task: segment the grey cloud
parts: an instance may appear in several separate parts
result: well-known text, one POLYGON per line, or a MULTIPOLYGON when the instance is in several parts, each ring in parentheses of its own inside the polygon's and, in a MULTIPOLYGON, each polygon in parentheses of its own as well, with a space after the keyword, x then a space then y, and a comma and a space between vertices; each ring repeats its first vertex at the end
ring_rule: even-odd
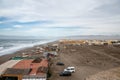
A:
MULTIPOLYGON (((0 16, 6 17, 10 17, 11 19, 12 20, 18 22, 26 22, 30 23, 36 21, 55 21, 55 23, 48 23, 40 25, 39 24, 37 25, 39 28, 50 29, 63 29, 64 31, 64 32, 69 29, 76 29, 78 34, 82 28, 83 32, 84 35, 84 33, 86 34, 88 33, 95 34, 99 31, 101 33, 108 33, 113 34, 120 25, 119 20, 120 22, 120 4, 119 6, 120 0, 0 0, 0 7, 1 13, 0 11, 0 16), (112 29, 115 27, 114 32, 112 29), (110 30, 107 29, 109 28, 110 30)), ((33 28, 36 25, 32 25, 33 30, 31 28, 31 32, 34 31, 38 30, 33 28)), ((77 32, 75 31, 74 31, 73 34, 77 32)), ((49 31, 48 29, 47 33, 49 31)), ((66 35, 68 33, 67 31, 66 35)), ((117 33, 119 32, 118 30, 117 33)), ((40 32, 39 30, 38 32, 40 32)))
POLYGON ((107 16, 108 17, 113 16, 120 15, 120 8, 119 10, 120 6, 120 0, 110 0, 112 1, 108 0, 101 1, 103 0, 99 1, 99 2, 104 4, 101 4, 101 6, 96 7, 93 12, 93 13, 96 12, 94 13, 100 15, 98 16, 103 16, 103 17, 107 16))

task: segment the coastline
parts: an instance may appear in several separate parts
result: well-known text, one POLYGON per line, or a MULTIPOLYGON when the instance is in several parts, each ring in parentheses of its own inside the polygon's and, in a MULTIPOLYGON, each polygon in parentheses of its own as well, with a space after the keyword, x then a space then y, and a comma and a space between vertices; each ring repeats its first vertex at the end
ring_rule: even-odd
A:
MULTIPOLYGON (((37 49, 41 47, 45 48, 46 46, 54 44, 59 44, 59 46, 60 51, 58 52, 58 56, 57 56, 54 58, 52 58, 53 63, 50 67, 52 75, 49 79, 50 80, 70 80, 68 79, 75 80, 86 80, 86 78, 90 78, 88 77, 99 73, 100 72, 107 71, 112 69, 115 68, 115 69, 120 67, 120 60, 119 62, 120 54, 119 56, 120 50, 120 44, 119 46, 113 45, 88 45, 84 44, 84 45, 61 43, 61 42, 59 43, 57 39, 57 41, 55 41, 39 45, 33 46, 35 47, 27 48, 23 49, 11 54, 7 54, 2 56, 0 56, 0 64, 1 64, 7 61, 11 58, 17 56, 22 56, 22 53, 27 53, 31 54, 31 57, 38 56, 36 57, 41 57, 44 55, 41 53, 37 53, 37 49), (64 69, 69 66, 74 66, 76 70, 76 72, 72 74, 72 76, 68 78, 65 78, 58 75, 58 73, 59 73, 64 70, 64 69), (62 62, 66 65, 63 66, 59 66, 55 64, 58 62, 62 62)), ((109 75, 106 76, 110 77, 109 76, 109 75)))
MULTIPOLYGON (((20 56, 22 56, 22 53, 26 53, 31 55, 35 55, 35 53, 31 51, 35 51, 38 46, 41 47, 43 47, 45 45, 50 45, 56 43, 58 41, 52 41, 54 42, 49 42, 41 44, 35 45, 33 47, 29 47, 21 49, 9 54, 1 55, 0 58, 0 65, 5 62, 9 60, 13 57, 20 56)), ((38 55, 41 56, 41 54, 38 55)))

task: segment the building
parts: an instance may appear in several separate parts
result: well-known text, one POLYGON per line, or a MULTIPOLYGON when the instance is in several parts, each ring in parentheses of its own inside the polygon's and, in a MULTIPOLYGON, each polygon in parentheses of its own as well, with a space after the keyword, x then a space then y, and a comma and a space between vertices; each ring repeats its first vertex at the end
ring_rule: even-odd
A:
POLYGON ((9 68, 7 68, 1 76, 2 76, 2 80, 46 80, 47 78, 48 64, 48 60, 39 58, 35 58, 37 59, 28 59, 22 60, 17 63, 13 66, 9 68))
POLYGON ((52 51, 48 52, 44 52, 43 55, 45 58, 54 57, 58 56, 58 53, 55 51, 52 51))

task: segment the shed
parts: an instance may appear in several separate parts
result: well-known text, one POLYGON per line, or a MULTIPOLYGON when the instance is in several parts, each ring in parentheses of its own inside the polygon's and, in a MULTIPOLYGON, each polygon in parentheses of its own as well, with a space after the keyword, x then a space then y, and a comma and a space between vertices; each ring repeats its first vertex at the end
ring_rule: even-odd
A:
POLYGON ((52 55, 57 56, 59 54, 55 51, 50 51, 52 52, 44 52, 43 55, 44 57, 48 57, 48 55, 52 55))
POLYGON ((2 79, 4 80, 8 79, 6 80, 22 80, 23 75, 28 75, 31 69, 20 69, 8 68, 2 76, 2 79))

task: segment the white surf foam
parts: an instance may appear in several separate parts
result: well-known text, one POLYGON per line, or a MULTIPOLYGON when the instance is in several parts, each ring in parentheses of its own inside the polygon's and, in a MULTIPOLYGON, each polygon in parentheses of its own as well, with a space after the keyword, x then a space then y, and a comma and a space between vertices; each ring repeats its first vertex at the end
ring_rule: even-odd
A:
POLYGON ((23 44, 16 46, 6 49, 1 48, 0 52, 0 56, 7 54, 10 54, 20 50, 26 48, 32 47, 36 45, 44 44, 55 41, 56 40, 51 40, 47 41, 42 41, 31 44, 23 44))

